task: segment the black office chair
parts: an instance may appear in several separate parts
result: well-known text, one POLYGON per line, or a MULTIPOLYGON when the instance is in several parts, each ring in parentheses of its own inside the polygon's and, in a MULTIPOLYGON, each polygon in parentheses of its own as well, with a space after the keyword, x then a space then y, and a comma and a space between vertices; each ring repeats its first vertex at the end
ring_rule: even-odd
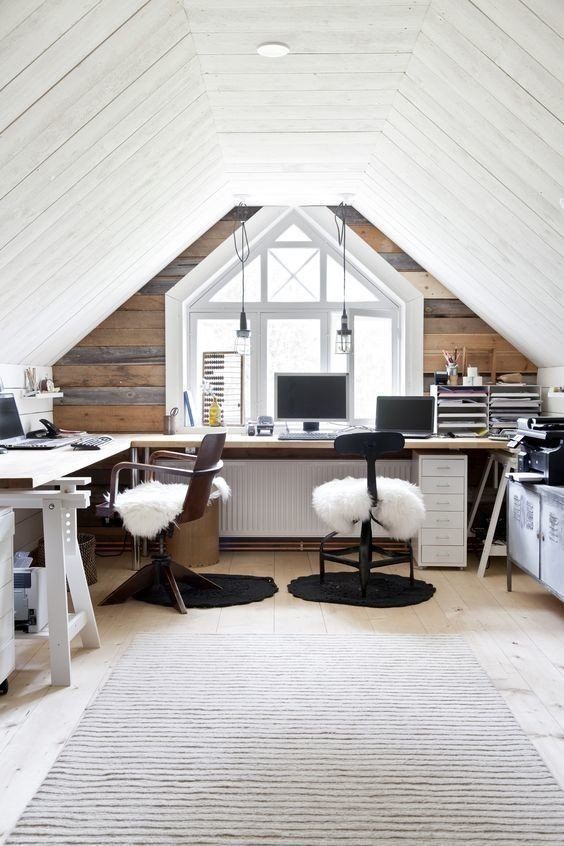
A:
POLYGON ((314 489, 313 504, 318 516, 334 529, 321 540, 319 553, 320 582, 324 581, 326 560, 359 569, 362 598, 366 595, 371 570, 399 563, 410 563, 410 583, 414 583, 414 566, 411 539, 420 529, 425 517, 425 511, 422 494, 416 486, 407 481, 376 476, 376 461, 384 454, 401 450, 405 442, 403 434, 395 432, 373 432, 367 431, 340 435, 335 439, 334 448, 340 455, 358 455, 365 458, 367 467, 367 479, 335 479, 314 489), (407 543, 407 552, 392 552, 373 543, 372 522, 378 524, 394 538, 407 543), (326 546, 339 533, 352 532, 357 522, 362 522, 359 544, 328 551, 326 546), (374 560, 374 552, 381 556, 374 560), (355 559, 349 556, 356 553, 355 559))

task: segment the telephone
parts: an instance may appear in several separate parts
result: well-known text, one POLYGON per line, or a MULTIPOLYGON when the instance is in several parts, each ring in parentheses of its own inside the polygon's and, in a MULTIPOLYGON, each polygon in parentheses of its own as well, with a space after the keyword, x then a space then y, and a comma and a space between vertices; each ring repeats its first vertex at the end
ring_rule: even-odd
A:
POLYGON ((257 435, 262 435, 265 431, 267 435, 272 435, 274 428, 274 422, 272 417, 267 415, 263 415, 258 417, 256 427, 256 431, 257 435))
POLYGON ((26 438, 31 439, 51 439, 59 437, 61 434, 61 430, 50 421, 44 419, 40 419, 40 423, 44 425, 44 429, 31 431, 27 433, 26 438))

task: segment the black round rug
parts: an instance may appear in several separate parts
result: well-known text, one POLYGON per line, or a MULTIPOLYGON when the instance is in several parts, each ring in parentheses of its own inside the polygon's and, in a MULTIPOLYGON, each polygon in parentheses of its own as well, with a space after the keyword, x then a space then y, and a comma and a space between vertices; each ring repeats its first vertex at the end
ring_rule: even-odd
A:
MULTIPOLYGON (((206 577, 215 582, 222 589, 197 589, 178 581, 178 586, 186 607, 199 608, 211 608, 232 606, 257 602, 274 595, 279 589, 272 578, 247 575, 237 575, 206 573, 206 577)), ((136 594, 135 598, 152 604, 172 606, 170 597, 164 585, 158 585, 136 594)))
POLYGON ((303 576, 293 580, 288 586, 288 591, 296 597, 309 601, 333 603, 371 607, 394 607, 407 606, 421 603, 431 598, 435 592, 435 587, 431 584, 416 579, 411 587, 409 577, 372 572, 368 584, 366 599, 362 597, 358 572, 348 572, 326 573, 324 582, 320 583, 318 574, 303 576))

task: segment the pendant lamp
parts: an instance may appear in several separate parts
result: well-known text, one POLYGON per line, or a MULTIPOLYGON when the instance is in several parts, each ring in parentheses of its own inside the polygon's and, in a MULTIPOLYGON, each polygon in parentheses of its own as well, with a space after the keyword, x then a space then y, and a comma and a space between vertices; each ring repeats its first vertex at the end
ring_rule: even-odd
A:
POLYGON ((244 355, 250 355, 250 339, 251 333, 248 327, 247 318, 245 310, 245 264, 249 257, 250 249, 246 229, 246 221, 249 216, 249 210, 244 202, 240 202, 237 207, 237 218, 241 224, 239 231, 240 235, 240 242, 238 245, 237 230, 233 232, 235 251, 241 264, 242 294, 241 302, 240 323, 239 328, 236 332, 235 347, 235 352, 244 355))
POLYGON ((335 215, 335 220, 337 228, 339 246, 342 246, 343 286, 343 309, 341 317, 341 324, 336 333, 336 338, 335 353, 340 354, 348 354, 352 352, 352 331, 348 325, 348 317, 346 309, 346 204, 341 202, 335 215))

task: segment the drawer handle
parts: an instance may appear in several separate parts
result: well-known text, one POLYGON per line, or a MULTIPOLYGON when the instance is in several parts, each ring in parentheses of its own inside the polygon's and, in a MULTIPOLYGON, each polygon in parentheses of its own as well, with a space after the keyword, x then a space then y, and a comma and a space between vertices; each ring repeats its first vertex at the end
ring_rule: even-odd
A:
POLYGON ((436 465, 436 469, 439 470, 450 470, 452 466, 448 465, 436 465))
POLYGON ((436 487, 439 488, 449 488, 451 487, 450 483, 445 483, 443 484, 437 484, 436 487))
POLYGON ((448 523, 450 522, 450 518, 437 518, 436 522, 441 523, 448 523))
POLYGON ((445 506, 450 504, 449 501, 437 501, 436 505, 441 506, 445 506))
POLYGON ((437 535, 435 535, 435 538, 438 540, 443 539, 448 540, 449 538, 449 536, 437 535))

